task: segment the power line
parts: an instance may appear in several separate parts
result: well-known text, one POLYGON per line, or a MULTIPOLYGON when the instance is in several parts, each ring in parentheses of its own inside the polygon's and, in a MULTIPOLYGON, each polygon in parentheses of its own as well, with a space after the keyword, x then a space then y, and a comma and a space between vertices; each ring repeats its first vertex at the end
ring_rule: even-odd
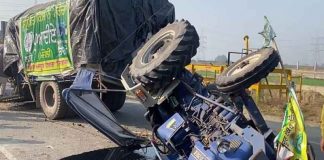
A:
POLYGON ((323 48, 324 44, 324 37, 320 36, 314 38, 312 39, 316 42, 311 44, 314 46, 313 52, 314 64, 314 70, 316 70, 317 66, 319 61, 321 61, 321 52, 323 52, 324 50, 323 48))
POLYGON ((202 56, 200 57, 196 57, 201 59, 203 60, 206 60, 206 56, 207 40, 207 35, 206 37, 205 32, 203 28, 200 34, 200 45, 199 49, 198 54, 202 56))

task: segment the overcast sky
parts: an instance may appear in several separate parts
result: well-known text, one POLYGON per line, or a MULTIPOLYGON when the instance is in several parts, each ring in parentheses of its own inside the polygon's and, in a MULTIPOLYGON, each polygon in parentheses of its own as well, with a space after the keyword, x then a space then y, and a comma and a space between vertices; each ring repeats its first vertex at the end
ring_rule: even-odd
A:
MULTIPOLYGON (((319 50, 324 50, 324 1, 322 0, 230 0, 169 0, 175 5, 177 18, 180 19, 188 19, 197 29, 203 40, 202 47, 196 58, 199 59, 215 59, 218 55, 227 54, 228 51, 241 51, 243 46, 243 39, 244 35, 250 35, 252 48, 260 48, 263 42, 262 37, 256 33, 262 31, 264 23, 263 16, 267 15, 278 37, 276 38, 280 51, 284 59, 285 63, 296 64, 298 60, 303 64, 313 65, 315 60, 322 64, 324 63, 324 51, 320 52, 315 56, 316 42, 317 37, 322 37, 318 42, 319 50)), ((27 8, 35 4, 35 0, 0 0, 0 20, 6 20, 27 8)), ((49 0, 37 0, 38 3, 45 2, 49 0)))

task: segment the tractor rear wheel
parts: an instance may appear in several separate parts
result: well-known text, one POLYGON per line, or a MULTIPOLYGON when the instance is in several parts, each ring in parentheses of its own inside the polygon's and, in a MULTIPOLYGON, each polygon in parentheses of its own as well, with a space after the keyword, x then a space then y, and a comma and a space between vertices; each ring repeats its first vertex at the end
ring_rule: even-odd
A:
POLYGON ((133 59, 133 63, 130 67, 130 73, 137 83, 142 83, 146 89, 150 92, 154 93, 165 87, 167 85, 183 70, 186 65, 190 64, 192 57, 196 55, 199 44, 199 38, 197 33, 194 27, 187 21, 178 21, 168 25, 157 33, 137 52, 137 56, 133 59))

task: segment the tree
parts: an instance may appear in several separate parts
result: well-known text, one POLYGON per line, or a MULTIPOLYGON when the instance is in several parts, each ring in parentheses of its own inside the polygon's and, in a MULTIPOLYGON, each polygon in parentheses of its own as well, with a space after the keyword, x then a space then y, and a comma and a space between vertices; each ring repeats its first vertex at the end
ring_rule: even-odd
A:
POLYGON ((215 58, 215 62, 218 64, 226 64, 228 59, 227 60, 227 56, 223 55, 220 55, 215 58))

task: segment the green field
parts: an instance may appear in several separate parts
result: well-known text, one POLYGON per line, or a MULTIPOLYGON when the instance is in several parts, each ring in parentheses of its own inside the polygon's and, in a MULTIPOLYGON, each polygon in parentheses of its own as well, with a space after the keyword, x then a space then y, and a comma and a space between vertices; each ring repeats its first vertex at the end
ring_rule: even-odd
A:
POLYGON ((317 79, 307 78, 303 78, 303 85, 316 86, 324 86, 324 80, 322 79, 317 79))
POLYGON ((214 72, 206 71, 197 71, 198 74, 204 77, 210 78, 214 78, 215 77, 215 73, 214 72))
MULTIPOLYGON (((305 77, 304 79, 303 77, 303 85, 314 86, 320 86, 324 87, 324 79, 319 79, 309 78, 305 77)), ((269 75, 268 78, 269 83, 272 84, 278 84, 280 83, 280 79, 278 75, 269 75)), ((214 72, 206 71, 208 72, 204 71, 198 71, 197 73, 203 76, 204 77, 213 78, 215 77, 215 73, 214 72)), ((292 79, 297 83, 295 84, 299 84, 299 80, 297 79, 292 79)), ((264 79, 263 81, 265 81, 264 79)))

